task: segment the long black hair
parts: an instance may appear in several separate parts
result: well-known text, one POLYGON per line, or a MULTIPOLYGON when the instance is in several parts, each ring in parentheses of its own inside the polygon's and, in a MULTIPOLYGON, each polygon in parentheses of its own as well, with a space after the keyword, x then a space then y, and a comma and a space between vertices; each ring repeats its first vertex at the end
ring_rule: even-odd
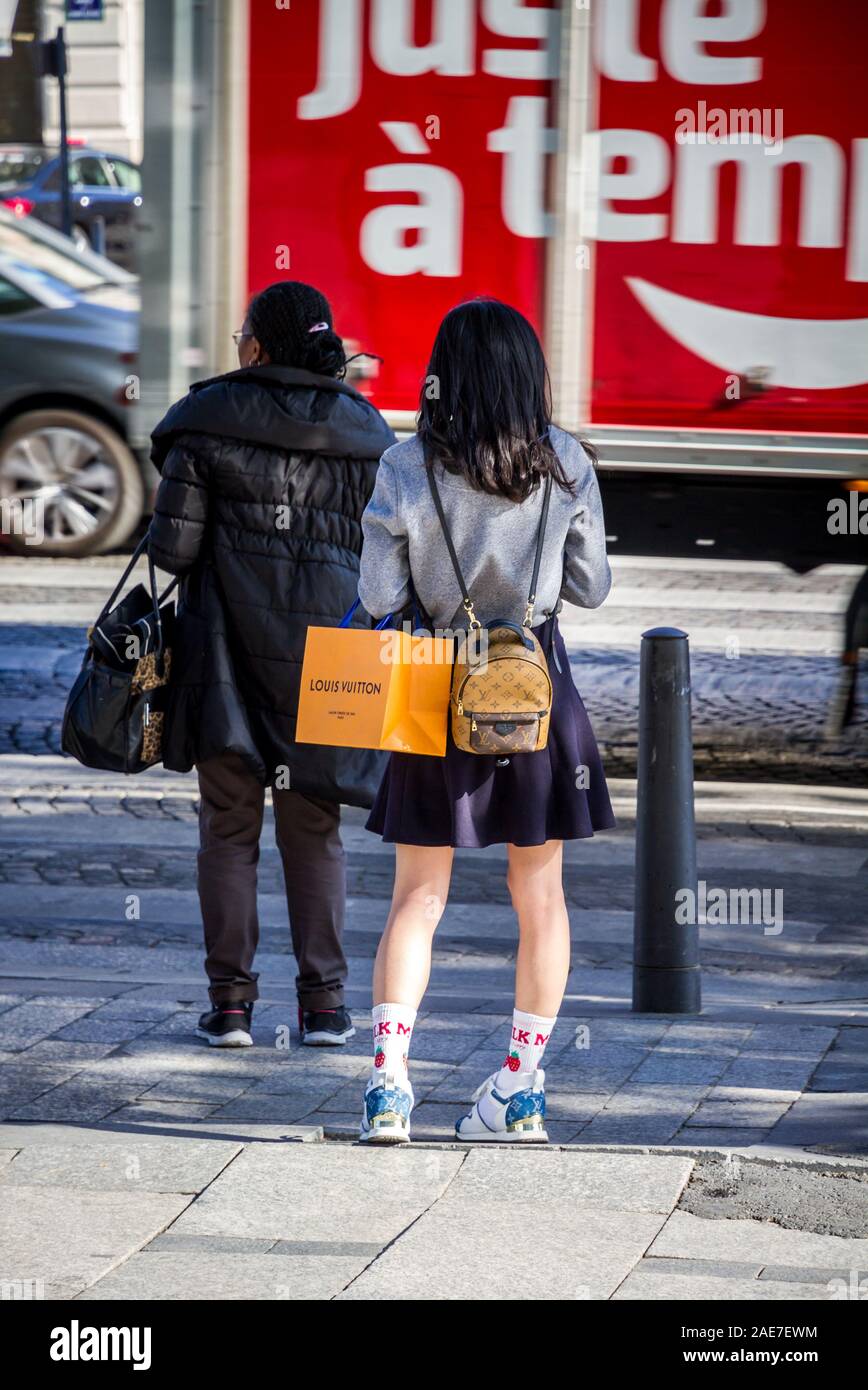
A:
POLYGON ((549 473, 553 481, 570 494, 575 491, 550 441, 551 407, 550 381, 540 341, 531 324, 518 310, 494 298, 479 298, 457 305, 445 315, 436 336, 421 393, 417 429, 428 459, 437 459, 449 472, 460 473, 481 490, 522 502, 549 473))

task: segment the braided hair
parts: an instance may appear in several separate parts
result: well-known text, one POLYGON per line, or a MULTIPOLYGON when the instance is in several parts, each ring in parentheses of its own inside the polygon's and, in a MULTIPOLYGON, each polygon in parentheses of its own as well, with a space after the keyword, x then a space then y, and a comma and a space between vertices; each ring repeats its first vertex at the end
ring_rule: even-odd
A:
POLYGON ((263 349, 274 364, 301 368, 327 377, 344 378, 347 360, 342 340, 334 330, 331 307, 325 296, 314 287, 302 282, 282 281, 270 285, 252 298, 247 312, 251 328, 263 349))

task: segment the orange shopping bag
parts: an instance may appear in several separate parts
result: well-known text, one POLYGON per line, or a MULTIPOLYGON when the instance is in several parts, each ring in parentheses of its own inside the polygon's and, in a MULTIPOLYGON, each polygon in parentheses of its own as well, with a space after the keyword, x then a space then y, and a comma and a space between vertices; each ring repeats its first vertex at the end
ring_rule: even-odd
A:
POLYGON ((296 738, 298 742, 444 756, 454 649, 450 639, 390 630, 310 627, 307 632, 298 710, 296 738))

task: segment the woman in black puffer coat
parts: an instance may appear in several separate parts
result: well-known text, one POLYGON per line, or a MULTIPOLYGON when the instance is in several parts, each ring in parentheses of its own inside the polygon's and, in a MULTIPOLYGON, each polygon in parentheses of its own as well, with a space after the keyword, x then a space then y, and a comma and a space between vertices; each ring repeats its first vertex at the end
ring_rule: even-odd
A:
POLYGON ((152 459, 162 476, 150 529, 150 550, 158 567, 183 576, 163 747, 165 767, 181 772, 197 767, 201 795, 198 879, 213 1009, 202 1016, 198 1032, 215 1045, 248 1045, 257 974, 251 969, 258 939, 256 869, 266 786, 271 788, 298 971, 299 1025, 305 1043, 341 1043, 354 1031, 342 999, 346 968, 342 945, 346 874, 339 832, 339 803, 370 807, 383 770, 384 754, 295 743, 294 732, 307 625, 336 625, 356 597, 362 538, 360 520, 374 485, 378 459, 395 437, 375 408, 342 380, 346 358, 325 296, 300 282, 279 282, 254 297, 237 340, 240 370, 198 384, 171 409, 152 435, 152 459))

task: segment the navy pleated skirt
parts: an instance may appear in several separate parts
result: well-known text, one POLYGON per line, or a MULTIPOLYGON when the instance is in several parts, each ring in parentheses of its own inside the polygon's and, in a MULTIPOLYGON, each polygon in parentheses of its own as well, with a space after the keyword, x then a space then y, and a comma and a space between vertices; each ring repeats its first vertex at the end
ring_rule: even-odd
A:
POLYGON ((615 826, 602 764, 590 721, 571 675, 568 655, 554 616, 534 630, 547 657, 553 688, 553 701, 546 749, 537 752, 517 754, 505 759, 458 750, 449 730, 444 758, 392 752, 366 826, 388 843, 476 848, 502 843, 528 847, 554 840, 582 839, 615 826))

